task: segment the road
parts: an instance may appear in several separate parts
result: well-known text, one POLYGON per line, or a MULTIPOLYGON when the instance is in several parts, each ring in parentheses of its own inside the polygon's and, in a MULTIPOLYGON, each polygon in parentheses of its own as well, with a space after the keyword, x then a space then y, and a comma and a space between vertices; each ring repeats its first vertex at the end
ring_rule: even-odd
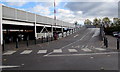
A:
POLYGON ((67 37, 59 39, 59 40, 54 41, 42 44, 40 44, 34 45, 26 49, 19 49, 15 51, 13 51, 6 53, 3 54, 3 67, 2 65, 3 70, 118 70, 118 52, 112 49, 106 48, 102 48, 103 43, 102 42, 100 39, 99 32, 99 28, 81 28, 79 31, 67 37))

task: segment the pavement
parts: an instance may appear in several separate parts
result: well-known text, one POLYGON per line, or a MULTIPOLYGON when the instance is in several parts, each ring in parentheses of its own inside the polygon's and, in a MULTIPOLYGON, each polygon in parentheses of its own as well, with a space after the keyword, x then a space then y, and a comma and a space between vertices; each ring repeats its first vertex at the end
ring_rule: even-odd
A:
POLYGON ((41 44, 33 45, 27 48, 23 48, 14 50, 10 50, 3 53, 3 66, 0 67, 4 70, 118 70, 118 56, 119 52, 115 49, 110 47, 106 48, 103 47, 103 43, 99 35, 99 28, 81 28, 80 30, 75 33, 68 36, 64 38, 50 42, 45 43, 41 44))
POLYGON ((106 36, 108 40, 108 44, 109 48, 115 50, 113 49, 117 49, 117 37, 114 37, 110 35, 106 35, 106 36))

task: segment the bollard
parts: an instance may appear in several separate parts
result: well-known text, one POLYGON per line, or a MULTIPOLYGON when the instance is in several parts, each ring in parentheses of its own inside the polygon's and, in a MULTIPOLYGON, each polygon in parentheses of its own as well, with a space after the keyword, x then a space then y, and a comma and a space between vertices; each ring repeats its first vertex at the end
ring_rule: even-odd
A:
POLYGON ((106 38, 104 36, 104 46, 106 46, 106 38))
POLYGON ((63 31, 62 33, 62 37, 64 37, 63 31))
POLYGON ((16 48, 18 48, 18 38, 16 38, 16 48))
POLYGON ((37 44, 36 40, 36 36, 35 39, 35 46, 37 44))
POLYGON ((106 48, 108 48, 108 39, 106 37, 106 48))
POLYGON ((119 38, 117 38, 117 50, 119 50, 119 38))
POLYGON ((47 43, 49 41, 49 37, 47 35, 47 43))
POLYGON ((29 41, 28 43, 29 39, 29 35, 27 38, 27 39, 26 43, 28 48, 29 45, 29 41))
POLYGON ((5 40, 3 40, 2 49, 2 51, 5 51, 5 40))
POLYGON ((43 35, 42 37, 42 44, 43 42, 43 35))
POLYGON ((66 33, 66 38, 67 36, 67 31, 66 33))

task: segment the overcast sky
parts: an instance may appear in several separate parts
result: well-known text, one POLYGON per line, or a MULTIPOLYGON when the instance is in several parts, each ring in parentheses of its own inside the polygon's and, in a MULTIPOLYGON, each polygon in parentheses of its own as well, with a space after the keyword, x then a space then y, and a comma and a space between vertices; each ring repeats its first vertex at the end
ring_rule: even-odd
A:
MULTIPOLYGON (((78 21, 79 23, 83 23, 84 20, 88 18, 91 20, 94 18, 101 18, 106 17, 106 16, 111 18, 119 16, 118 15, 118 4, 117 0, 107 0, 109 1, 101 0, 96 0, 98 1, 92 0, 94 1, 86 0, 78 0, 80 1, 76 0, 73 0, 64 2, 61 0, 56 0, 56 7, 57 15, 57 19, 63 20, 64 21, 74 23, 72 22, 78 21)), ((38 2, 30 1, 32 2, 26 1, 20 2, 17 0, 17 3, 16 0, 12 0, 7 0, 6 2, 2 0, 1 0, 2 1, 1 3, 7 6, 23 10, 28 11, 30 12, 39 14, 45 16, 53 18, 54 17, 54 13, 53 2, 42 2, 42 0, 38 2)))

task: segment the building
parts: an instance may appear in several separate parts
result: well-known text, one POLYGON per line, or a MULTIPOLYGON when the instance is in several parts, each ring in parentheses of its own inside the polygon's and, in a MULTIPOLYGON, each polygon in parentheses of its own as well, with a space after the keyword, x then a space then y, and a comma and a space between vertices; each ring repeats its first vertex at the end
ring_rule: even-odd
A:
POLYGON ((8 7, 1 4, 0 5, 0 44, 3 44, 3 40, 9 41, 8 40, 8 39, 14 41, 15 41, 18 36, 19 36, 23 37, 24 35, 24 39, 26 39, 28 35, 30 39, 34 39, 35 38, 37 39, 46 34, 46 35, 50 35, 52 36, 54 32, 62 33, 63 32, 67 29, 68 30, 73 30, 75 27, 75 25, 73 24, 58 20, 54 21, 54 19, 47 17, 32 13, 20 10, 13 8, 8 7), (56 21, 56 25, 55 23, 56 21))

